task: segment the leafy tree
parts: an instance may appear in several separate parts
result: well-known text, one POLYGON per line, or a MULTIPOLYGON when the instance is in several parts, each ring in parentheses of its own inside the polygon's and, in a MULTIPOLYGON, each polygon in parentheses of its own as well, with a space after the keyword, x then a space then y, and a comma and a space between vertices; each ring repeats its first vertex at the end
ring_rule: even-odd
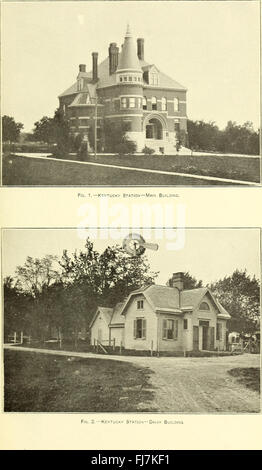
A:
MULTIPOLYGON (((193 289, 203 287, 203 283, 202 280, 198 280, 188 272, 184 272, 186 273, 183 273, 183 285, 185 290, 193 289)), ((172 278, 171 278, 167 281, 167 285, 170 285, 172 278)))
POLYGON ((42 141, 50 144, 55 143, 57 148, 53 151, 57 154, 56 155, 62 157, 69 152, 72 141, 70 134, 70 130, 68 121, 65 116, 62 110, 59 107, 55 112, 53 118, 45 116, 38 121, 34 125, 33 136, 36 141, 42 141))
POLYGON ((110 152, 117 152, 119 148, 119 145, 126 143, 126 133, 130 128, 130 127, 129 123, 121 121, 119 122, 113 122, 109 120, 105 120, 104 125, 105 150, 105 151, 110 152))
POLYGON ((16 267, 16 277, 17 281, 16 285, 18 289, 22 292, 26 292, 35 298, 40 294, 45 286, 49 286, 60 278, 60 274, 54 267, 54 262, 58 260, 55 256, 47 255, 41 259, 28 256, 24 265, 16 267))
POLYGON ((251 278, 247 273, 245 269, 244 271, 235 270, 231 276, 227 276, 209 286, 217 298, 230 314, 232 317, 229 323, 229 327, 230 331, 236 331, 242 333, 251 333, 258 329, 259 321, 260 317, 259 308, 260 291, 259 282, 255 277, 251 278))
POLYGON ((47 143, 54 143, 55 141, 54 124, 54 119, 49 117, 45 116, 38 120, 40 121, 35 122, 33 132, 33 138, 35 141, 39 141, 47 143))
POLYGON ((21 129, 25 126, 21 123, 16 123, 13 117, 12 117, 5 115, 2 118, 2 138, 3 142, 17 142, 19 138, 21 129))
POLYGON ((7 276, 4 280, 4 310, 5 314, 4 323, 4 334, 6 341, 9 334, 20 331, 26 332, 30 331, 31 323, 31 315, 30 315, 32 303, 32 297, 24 292, 20 292, 16 285, 13 278, 7 276))

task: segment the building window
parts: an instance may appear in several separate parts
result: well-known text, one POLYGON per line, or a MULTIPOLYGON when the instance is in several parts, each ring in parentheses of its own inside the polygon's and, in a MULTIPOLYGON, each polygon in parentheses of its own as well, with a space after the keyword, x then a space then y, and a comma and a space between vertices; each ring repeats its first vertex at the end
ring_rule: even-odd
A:
POLYGON ((123 80, 123 77, 120 77, 120 82, 124 81, 123 80))
POLYGON ((199 320, 199 326, 205 327, 209 327, 209 320, 199 320))
POLYGON ((132 76, 129 76, 128 80, 131 82, 132 80, 132 76))
POLYGON ((119 101, 118 100, 114 100, 113 104, 114 106, 114 110, 116 110, 114 111, 119 110, 119 101))
POLYGON ((137 339, 145 339, 146 337, 146 320, 143 318, 136 318, 134 321, 134 338, 137 339))
POLYGON ((141 108, 142 100, 141 98, 138 98, 138 108, 140 109, 141 108))
POLYGON ((174 123, 174 131, 177 133, 181 132, 180 131, 180 125, 179 120, 175 120, 174 123))
POLYGON ((179 111, 179 100, 176 98, 174 98, 174 111, 179 111))
POLYGON ((138 302, 137 300, 137 309, 143 309, 144 307, 144 301, 143 300, 139 300, 138 302))
POLYGON ((216 328, 216 339, 218 340, 222 340, 222 325, 221 323, 217 323, 216 328))
POLYGON ((129 98, 129 108, 135 108, 135 99, 136 98, 133 97, 129 98))
POLYGON ((188 319, 184 319, 183 323, 185 331, 186 330, 188 329, 188 319))
POLYGON ((121 98, 121 108, 127 108, 127 99, 125 98, 121 98))
POLYGON ((209 305, 208 306, 207 302, 202 302, 200 305, 199 309, 202 310, 210 310, 209 305))
POLYGON ((134 81, 137 81, 137 77, 135 75, 134 77, 134 81))
POLYGON ((143 110, 147 110, 147 100, 144 96, 143 98, 143 102, 142 100, 143 104, 143 110))
POLYGON ((151 104, 152 102, 152 110, 157 110, 157 101, 156 97, 152 97, 151 104))
POLYGON ((158 85, 159 82, 158 78, 158 74, 156 73, 151 73, 150 76, 150 84, 153 85, 158 85))
POLYGON ((162 111, 166 111, 167 109, 167 101, 165 97, 162 97, 161 101, 161 105, 162 111))
POLYGON ((127 76, 124 76, 124 81, 127 81, 127 76))
POLYGON ((163 319, 163 339, 170 340, 172 340, 177 339, 178 335, 178 320, 165 319, 164 321, 163 319))

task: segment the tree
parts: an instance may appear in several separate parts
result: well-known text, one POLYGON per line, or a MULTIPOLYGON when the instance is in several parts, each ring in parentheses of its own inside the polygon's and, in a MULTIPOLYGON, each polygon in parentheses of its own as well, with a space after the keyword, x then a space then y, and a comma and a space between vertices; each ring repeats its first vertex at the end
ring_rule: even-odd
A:
MULTIPOLYGON (((183 273, 183 286, 185 290, 188 290, 203 287, 203 283, 202 280, 198 280, 188 272, 184 272, 186 273, 183 273)), ((169 285, 172 278, 167 281, 167 285, 169 285)))
POLYGON ((258 279, 255 276, 252 278, 247 274, 246 270, 242 271, 236 269, 231 276, 227 276, 220 280, 210 285, 210 288, 216 297, 230 314, 232 318, 229 322, 229 330, 241 333, 251 333, 258 329, 260 315, 259 310, 260 288, 258 279))
POLYGON ((10 277, 6 277, 4 280, 4 312, 5 316, 4 323, 4 335, 7 341, 9 334, 20 331, 29 332, 31 327, 31 315, 32 297, 26 293, 22 292, 18 289, 14 279, 10 277))
POLYGON ((16 123, 13 117, 12 117, 5 115, 2 118, 2 138, 3 142, 17 142, 19 138, 21 129, 25 126, 21 123, 16 123))
POLYGON ((68 153, 72 144, 72 140, 70 136, 70 130, 68 121, 65 116, 63 111, 59 107, 55 112, 53 118, 45 116, 38 121, 34 124, 33 136, 36 141, 42 141, 50 144, 55 142, 56 148, 55 152, 57 156, 63 156, 68 153))
POLYGON ((39 121, 35 122, 33 132, 33 137, 35 141, 39 141, 44 142, 49 144, 55 142, 54 126, 54 122, 53 118, 48 117, 44 115, 39 121))
POLYGON ((35 298, 40 294, 45 286, 49 286, 60 278, 60 274, 54 267, 54 262, 58 260, 55 256, 51 255, 45 255, 42 259, 38 258, 33 258, 28 256, 24 265, 16 267, 16 277, 17 281, 16 285, 18 289, 22 292, 28 293, 35 298))
POLYGON ((126 133, 129 131, 130 127, 129 123, 121 121, 119 122, 113 122, 109 120, 105 120, 104 125, 104 137, 105 141, 104 143, 106 152, 116 152, 123 151, 123 145, 128 145, 127 140, 126 133))

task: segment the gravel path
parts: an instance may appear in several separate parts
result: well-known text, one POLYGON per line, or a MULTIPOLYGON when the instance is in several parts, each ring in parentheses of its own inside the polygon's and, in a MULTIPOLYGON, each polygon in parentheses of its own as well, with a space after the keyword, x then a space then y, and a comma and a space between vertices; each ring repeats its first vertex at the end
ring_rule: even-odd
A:
POLYGON ((154 400, 147 404, 141 402, 141 409, 147 406, 149 410, 162 412, 197 413, 252 413, 260 411, 260 398, 258 393, 238 381, 236 377, 231 376, 228 372, 237 368, 260 368, 260 355, 248 354, 236 356, 190 358, 176 357, 159 357, 118 356, 66 351, 29 348, 10 345, 5 345, 4 348, 58 355, 88 358, 92 357, 104 360, 113 360, 129 362, 141 367, 148 367, 152 372, 150 376, 150 383, 147 388, 154 392, 154 400))

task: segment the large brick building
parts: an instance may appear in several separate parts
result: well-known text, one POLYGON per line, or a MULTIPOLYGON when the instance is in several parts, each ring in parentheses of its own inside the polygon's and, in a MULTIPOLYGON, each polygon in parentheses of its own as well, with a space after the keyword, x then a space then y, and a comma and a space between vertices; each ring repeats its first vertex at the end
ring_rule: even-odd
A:
POLYGON ((158 152, 175 152, 178 135, 185 146, 187 131, 186 100, 186 88, 160 71, 155 64, 150 64, 145 61, 144 54, 144 38, 137 39, 137 48, 128 26, 121 52, 115 43, 111 43, 108 50, 109 54, 107 58, 99 64, 97 52, 92 52, 92 68, 91 72, 86 72, 86 65, 80 64, 76 82, 72 86, 59 96, 60 106, 69 120, 72 134, 81 134, 87 137, 89 127, 93 125, 96 115, 97 123, 97 139, 100 140, 104 120, 123 120, 128 122, 128 138, 136 142, 138 152, 146 146, 154 149, 158 152))

